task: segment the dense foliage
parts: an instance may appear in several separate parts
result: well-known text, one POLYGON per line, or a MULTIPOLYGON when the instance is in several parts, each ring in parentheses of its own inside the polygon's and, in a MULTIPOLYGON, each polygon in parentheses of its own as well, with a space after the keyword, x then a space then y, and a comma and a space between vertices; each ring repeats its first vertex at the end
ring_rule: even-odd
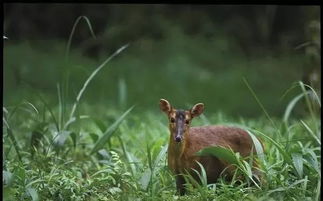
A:
MULTIPOLYGON (((110 5, 98 10, 97 6, 83 4, 78 6, 53 4, 53 7, 43 5, 5 4, 5 32, 9 40, 4 41, 3 171, 3 182, 4 200, 206 200, 319 200, 321 184, 321 160, 320 85, 300 81, 305 72, 316 76, 320 70, 320 38, 316 19, 317 7, 225 6, 200 6, 195 10, 190 6, 179 6, 171 8, 167 5, 152 6, 110 5), (169 133, 165 116, 159 111, 158 102, 160 98, 167 98, 177 107, 187 108, 198 102, 204 102, 206 106, 205 114, 193 121, 193 126, 216 124, 234 125, 249 129, 250 135, 259 137, 265 145, 264 155, 257 155, 264 178, 264 182, 256 186, 251 178, 249 161, 234 153, 227 153, 223 150, 213 149, 237 161, 237 177, 228 182, 221 179, 215 184, 206 184, 204 174, 200 175, 201 184, 192 187, 196 182, 186 175, 191 184, 187 186, 188 194, 182 197, 176 194, 175 181, 167 166, 167 148, 169 133), (290 22, 286 10, 292 11, 297 19, 286 28, 276 24, 290 22), (34 14, 31 10, 43 11, 44 17, 35 22, 34 14), (53 26, 44 31, 38 29, 53 20, 53 26), (222 21, 228 11, 234 12, 230 20, 222 21), (89 14, 91 21, 86 17, 77 17, 85 13, 89 14), (300 33, 294 30, 315 30, 300 33), (22 22, 13 27, 18 18, 22 22), (280 41, 274 46, 272 41, 280 41), (239 183, 241 177, 246 179, 239 183), (104 21, 106 15, 111 16, 104 21), (55 12, 56 20, 52 18, 55 12)), ((319 77, 315 83, 320 83, 319 77)))

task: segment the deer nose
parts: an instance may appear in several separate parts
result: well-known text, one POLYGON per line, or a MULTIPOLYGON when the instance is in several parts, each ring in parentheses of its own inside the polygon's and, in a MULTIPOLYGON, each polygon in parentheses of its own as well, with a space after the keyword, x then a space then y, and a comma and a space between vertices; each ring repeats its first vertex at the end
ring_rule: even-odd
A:
POLYGON ((181 141, 181 137, 180 136, 176 136, 175 139, 176 142, 180 142, 181 141))

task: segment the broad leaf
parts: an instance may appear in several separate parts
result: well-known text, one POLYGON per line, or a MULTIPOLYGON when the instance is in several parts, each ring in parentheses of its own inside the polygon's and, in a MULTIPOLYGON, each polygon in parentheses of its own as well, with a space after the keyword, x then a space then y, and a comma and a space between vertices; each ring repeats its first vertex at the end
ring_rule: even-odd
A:
POLYGON ((303 158, 301 154, 296 153, 292 154, 292 156, 293 164, 300 178, 304 177, 303 176, 303 158))
POLYGON ((224 160, 232 164, 238 164, 239 162, 235 156, 234 152, 231 150, 227 148, 220 146, 210 146, 212 147, 207 147, 203 149, 202 149, 196 153, 196 155, 201 156, 214 156, 222 160, 224 160))

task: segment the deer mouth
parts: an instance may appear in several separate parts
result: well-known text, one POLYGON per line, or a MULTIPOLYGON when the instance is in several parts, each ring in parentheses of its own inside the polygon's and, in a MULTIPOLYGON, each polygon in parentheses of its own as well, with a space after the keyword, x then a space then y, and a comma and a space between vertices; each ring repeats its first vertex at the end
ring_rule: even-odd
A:
POLYGON ((180 136, 176 136, 175 139, 176 142, 178 143, 182 141, 182 137, 180 136))

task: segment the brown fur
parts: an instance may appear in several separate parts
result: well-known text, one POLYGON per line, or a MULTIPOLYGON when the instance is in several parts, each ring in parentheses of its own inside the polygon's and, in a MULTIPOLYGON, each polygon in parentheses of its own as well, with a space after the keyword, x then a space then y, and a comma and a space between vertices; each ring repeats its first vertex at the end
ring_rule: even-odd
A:
MULTIPOLYGON (((168 165, 171 170, 176 176, 176 181, 177 189, 181 195, 185 193, 184 185, 185 181, 181 174, 188 172, 197 179, 197 175, 193 173, 192 169, 201 170, 196 162, 196 161, 200 162, 206 171, 208 183, 215 183, 224 169, 230 179, 234 170, 233 166, 213 156, 196 156, 195 153, 204 148, 212 146, 222 146, 227 148, 231 148, 234 152, 239 152, 241 156, 246 157, 250 155, 253 150, 255 152, 252 139, 245 130, 239 128, 224 126, 210 126, 194 127, 190 128, 190 124, 193 117, 200 115, 204 109, 204 105, 200 103, 193 106, 191 110, 182 112, 185 116, 186 125, 181 124, 183 129, 182 141, 178 142, 175 141, 176 129, 177 124, 171 121, 172 118, 176 118, 176 109, 172 108, 168 101, 161 99, 160 106, 161 110, 165 112, 168 116, 170 121, 169 126, 171 135, 170 136, 168 150, 168 165)), ((258 167, 256 163, 253 163, 254 167, 258 167)))
POLYGON ((168 150, 168 165, 174 174, 183 173, 187 170, 190 172, 191 168, 199 169, 198 164, 194 161, 197 161, 201 163, 205 169, 208 177, 208 181, 212 183, 216 182, 221 172, 229 165, 215 157, 209 156, 199 157, 194 154, 203 148, 216 145, 231 148, 233 151, 238 152, 244 157, 248 156, 251 152, 253 144, 252 140, 248 133, 241 129, 232 127, 218 126, 204 126, 202 127, 194 127, 190 128, 188 132, 185 133, 183 143, 178 143, 174 142, 174 140, 170 138, 168 150))

